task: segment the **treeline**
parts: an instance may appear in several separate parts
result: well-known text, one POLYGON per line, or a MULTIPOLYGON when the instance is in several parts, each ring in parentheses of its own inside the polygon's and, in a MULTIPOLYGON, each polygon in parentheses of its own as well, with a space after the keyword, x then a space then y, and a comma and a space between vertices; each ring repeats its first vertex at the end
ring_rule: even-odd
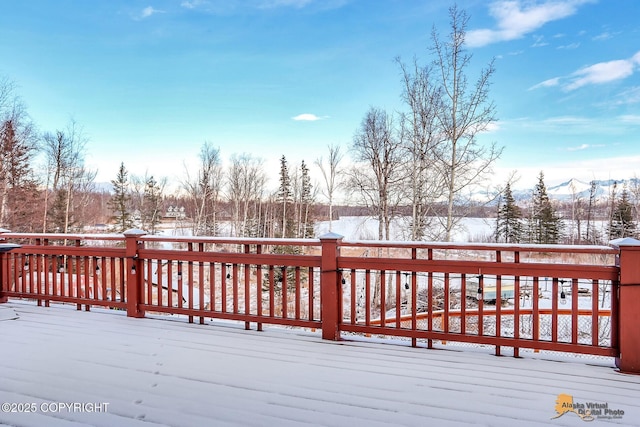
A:
POLYGON ((239 237, 284 238, 314 238, 315 212, 315 197, 308 167, 304 161, 291 170, 284 154, 280 161, 279 187, 276 192, 269 192, 267 175, 262 160, 247 154, 232 156, 229 168, 223 169, 219 149, 206 142, 199 153, 200 166, 194 173, 188 173, 178 193, 169 196, 165 195, 166 179, 158 183, 153 176, 141 178, 130 178, 125 165, 121 164, 117 177, 112 181, 113 193, 108 205, 114 215, 111 222, 113 231, 122 232, 130 228, 138 227, 155 234, 169 207, 176 207, 170 219, 180 223, 180 229, 190 228, 193 235, 222 235, 239 237))
POLYGON ((616 183, 612 188, 611 192, 605 200, 597 199, 597 183, 592 180, 588 198, 574 195, 569 203, 554 202, 549 198, 544 181, 544 173, 540 172, 537 183, 533 191, 531 199, 519 206, 514 199, 510 183, 507 183, 500 197, 496 218, 496 227, 494 236, 497 242, 549 244, 565 243, 576 244, 602 244, 618 238, 638 236, 637 226, 640 198, 640 186, 637 180, 632 181, 633 189, 628 189, 625 184, 619 192, 616 183), (604 222, 606 227, 597 227, 604 222))

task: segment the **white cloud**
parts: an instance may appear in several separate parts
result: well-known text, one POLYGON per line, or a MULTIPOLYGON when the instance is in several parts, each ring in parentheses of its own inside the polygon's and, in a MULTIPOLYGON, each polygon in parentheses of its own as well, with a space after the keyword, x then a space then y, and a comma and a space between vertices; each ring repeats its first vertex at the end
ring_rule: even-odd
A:
POLYGON ((488 133, 496 132, 501 129, 499 123, 495 122, 490 122, 492 123, 487 124, 483 130, 483 132, 488 133))
POLYGON ((140 15, 140 19, 144 19, 158 13, 164 13, 164 11, 156 9, 151 6, 147 6, 149 7, 144 8, 141 13, 140 15))
POLYGON ((603 144, 595 144, 597 145, 591 144, 582 144, 576 147, 568 147, 566 150, 571 152, 576 151, 580 151, 594 148, 598 148, 605 147, 605 145, 603 144))
POLYGON ((631 104, 640 103, 640 86, 635 86, 623 91, 616 96, 617 99, 614 101, 614 105, 624 105, 631 104))
POLYGON ((329 10, 342 7, 351 0, 180 0, 180 6, 187 9, 209 14, 220 15, 227 15, 240 13, 290 8, 295 9, 311 8, 316 11, 321 10, 329 10))
POLYGON ((549 0, 541 3, 517 0, 500 0, 492 2, 489 8, 489 13, 497 20, 495 29, 483 29, 471 30, 467 32, 467 44, 472 47, 485 45, 498 42, 518 39, 540 28, 549 22, 565 18, 576 13, 578 7, 594 0, 559 0, 553 1, 549 0))
POLYGON ((572 44, 558 46, 557 49, 575 49, 579 47, 580 45, 579 41, 574 43, 570 43, 572 44))
POLYGON ((571 91, 587 85, 606 83, 624 79, 634 74, 640 66, 640 51, 628 59, 625 59, 602 62, 581 68, 570 75, 566 77, 557 77, 550 79, 544 81, 531 87, 529 90, 537 89, 542 87, 561 86, 566 91, 571 91))
POLYGON ((262 0, 260 7, 264 9, 269 9, 281 7, 285 7, 302 8, 312 3, 314 0, 262 0))
POLYGON ((195 9, 199 6, 208 4, 208 1, 204 0, 185 0, 181 2, 181 6, 185 8, 191 9, 195 9))
POLYGON ((544 36, 540 35, 535 35, 534 37, 533 35, 534 41, 534 43, 530 46, 533 47, 541 47, 546 46, 550 43, 548 43, 544 41, 544 36))
POLYGON ((596 41, 600 41, 609 39, 613 37, 613 36, 614 35, 609 32, 604 32, 596 36, 592 37, 592 40, 596 41))
POLYGON ((640 115, 634 115, 630 114, 632 115, 625 115, 619 116, 620 121, 626 124, 635 125, 640 125, 640 115))
POLYGON ((296 116, 292 117, 292 120, 299 121, 315 121, 322 120, 328 118, 328 116, 321 116, 321 117, 314 114, 307 113, 303 113, 296 116))
POLYGON ((589 119, 583 117, 575 116, 560 116, 556 117, 553 117, 543 120, 543 123, 554 126, 584 126, 589 123, 589 119))
POLYGON ((614 61, 603 62, 585 67, 573 73, 569 83, 564 88, 569 91, 574 90, 583 86, 591 84, 600 84, 623 79, 632 75, 634 71, 634 61, 630 60, 612 60, 614 61))
POLYGON ((556 77, 556 78, 549 79, 535 85, 529 88, 529 90, 533 90, 544 87, 551 87, 558 86, 560 83, 560 78, 556 77))

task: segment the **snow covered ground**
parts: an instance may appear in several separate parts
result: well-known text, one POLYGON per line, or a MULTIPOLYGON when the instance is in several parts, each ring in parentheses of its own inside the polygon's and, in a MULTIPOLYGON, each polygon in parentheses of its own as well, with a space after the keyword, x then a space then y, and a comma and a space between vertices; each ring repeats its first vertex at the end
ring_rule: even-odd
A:
MULTIPOLYGON (((372 217, 362 216, 344 216, 332 222, 331 227, 332 231, 345 237, 345 240, 373 240, 378 238, 378 220, 372 217)), ((495 232, 496 218, 482 218, 470 217, 461 219, 459 226, 454 229, 452 236, 452 241, 459 242, 494 242, 493 236, 495 232)), ((391 235, 390 240, 410 240, 409 229, 409 218, 395 218, 390 225, 391 235)), ((321 236, 329 231, 329 221, 321 221, 316 224, 316 236, 321 236)), ((564 220, 564 231, 577 236, 577 226, 571 220, 564 220)), ((603 221, 595 221, 594 229, 601 235, 606 235, 607 222, 603 221)), ((583 220, 581 233, 584 234, 586 224, 583 220)))
POLYGON ((104 310, 77 312, 74 306, 38 307, 27 302, 11 301, 0 306, 0 356, 0 425, 25 426, 58 426, 81 425, 110 426, 280 426, 318 425, 335 426, 442 426, 481 425, 504 426, 580 426, 585 422, 575 413, 567 412, 558 418, 556 402, 561 394, 569 395, 574 403, 607 405, 609 410, 623 411, 620 419, 595 419, 622 425, 637 425, 640 418, 640 377, 617 373, 611 364, 557 357, 555 361, 537 359, 529 355, 524 358, 498 357, 470 349, 462 351, 405 347, 368 340, 332 342, 321 340, 318 333, 272 327, 263 332, 245 330, 222 322, 204 326, 169 320, 127 318, 123 312, 104 310), (83 404, 80 411, 66 409, 65 403, 83 404), (89 402, 106 410, 91 413, 89 402), (25 414, 25 408, 36 410, 25 414))
MULTIPOLYGON (((378 232, 378 220, 374 218, 365 216, 344 216, 336 220, 332 221, 331 228, 333 232, 344 236, 345 240, 377 240, 378 232)), ((452 236, 452 240, 459 242, 490 241, 495 228, 495 219, 491 218, 464 218, 461 223, 452 236)), ((397 241, 410 240, 409 229, 409 218, 397 218, 392 221, 390 229, 391 233, 390 240, 397 241)), ((316 224, 316 235, 321 236, 329 231, 329 221, 321 221, 316 224)))

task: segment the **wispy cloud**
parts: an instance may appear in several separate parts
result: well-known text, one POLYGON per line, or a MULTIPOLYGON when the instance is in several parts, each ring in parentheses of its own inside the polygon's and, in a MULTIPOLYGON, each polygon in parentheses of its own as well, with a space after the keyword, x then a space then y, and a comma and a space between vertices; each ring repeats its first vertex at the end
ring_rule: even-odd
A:
POLYGON ((630 58, 603 62, 598 63, 578 69, 570 75, 565 77, 557 77, 546 80, 530 88, 530 90, 545 87, 560 86, 566 91, 572 91, 587 85, 600 84, 611 82, 624 79, 634 74, 640 67, 640 50, 635 55, 630 58))
POLYGON ((578 48, 580 45, 579 41, 574 43, 572 43, 565 45, 558 46, 557 49, 561 49, 559 50, 565 49, 569 50, 578 48))
POLYGON ((591 121, 585 117, 573 116, 557 116, 559 117, 554 117, 543 120, 542 122, 548 125, 555 126, 583 126, 591 121))
POLYGON ((579 69, 571 75, 569 83, 564 88, 568 91, 574 90, 587 85, 594 84, 600 84, 623 79, 631 76, 640 64, 640 51, 633 57, 628 59, 608 61, 599 63, 579 69))
POLYGON ((315 11, 329 10, 339 8, 346 4, 351 0, 182 0, 180 4, 183 8, 196 11, 213 14, 226 15, 238 13, 273 10, 278 9, 307 9, 311 8, 315 11))
POLYGON ((635 86, 623 91, 617 95, 614 104, 617 105, 624 105, 631 104, 640 103, 640 86, 635 86))
POLYGON ((577 140, 580 142, 571 142, 577 145, 572 148, 568 148, 561 146, 557 148, 561 150, 577 151, 587 149, 595 149, 603 146, 597 144, 601 141, 594 142, 588 139, 596 135, 605 135, 609 145, 611 140, 617 136, 625 133, 630 126, 636 126, 640 125, 640 115, 634 114, 627 115, 605 116, 580 116, 574 115, 554 116, 541 119, 529 118, 522 118, 509 121, 509 128, 512 130, 518 128, 519 130, 538 134, 568 136, 572 138, 581 135, 588 137, 584 140, 577 140), (582 143, 589 144, 588 147, 581 146, 582 143))
POLYGON ((482 131, 484 133, 491 133, 499 131, 501 128, 500 129, 500 124, 496 122, 492 122, 488 124, 487 124, 482 131))
POLYGON ((489 14, 496 19, 496 28, 470 30, 467 34, 467 42, 470 47, 482 46, 497 42, 518 39, 540 28, 549 22, 565 18, 576 13, 580 6, 594 0, 548 0, 541 3, 533 3, 528 1, 514 0, 499 0, 491 3, 489 7, 489 14))
POLYGON ((633 115, 625 115, 619 116, 619 120, 624 123, 626 124, 633 125, 640 125, 640 115, 635 115, 631 114, 633 115))
POLYGON ((314 114, 308 113, 304 113, 296 116, 292 117, 292 120, 297 121, 315 121, 322 120, 328 118, 328 116, 318 116, 314 114))
POLYGON ((547 46, 549 43, 544 40, 544 36, 540 35, 535 35, 534 37, 533 35, 534 41, 534 43, 530 46, 533 47, 540 47, 547 46))
POLYGON ((574 147, 569 147, 565 150, 572 152, 577 151, 581 151, 590 149, 595 148, 600 148, 606 146, 603 144, 581 144, 581 145, 574 147))
POLYGON ((201 6, 207 5, 210 3, 206 0, 185 0, 181 2, 181 6, 188 9, 194 9, 201 6))
POLYGON ((592 37, 592 40, 596 41, 600 41, 609 39, 613 37, 613 34, 607 31, 604 32, 596 36, 592 37))
POLYGON ((141 12, 138 18, 141 19, 145 19, 155 14, 162 13, 164 13, 164 11, 157 9, 156 9, 151 6, 146 6, 141 12))
POLYGON ((540 88, 547 87, 551 87, 558 86, 560 83, 560 78, 556 77, 556 78, 549 79, 535 85, 529 88, 529 90, 534 90, 540 88))
POLYGON ((265 9, 269 9, 283 7, 302 8, 312 3, 314 0, 262 0, 259 7, 265 9))

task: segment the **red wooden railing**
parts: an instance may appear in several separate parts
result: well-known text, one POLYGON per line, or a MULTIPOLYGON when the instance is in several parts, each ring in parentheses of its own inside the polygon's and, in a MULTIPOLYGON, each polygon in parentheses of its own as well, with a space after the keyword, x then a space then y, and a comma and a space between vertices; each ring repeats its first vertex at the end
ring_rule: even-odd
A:
POLYGON ((93 305, 125 310, 130 317, 143 317, 147 313, 188 316, 189 321, 217 318, 243 322, 246 328, 268 324, 321 329, 324 339, 341 339, 341 333, 403 337, 415 345, 423 339, 430 348, 434 341, 470 343, 495 346, 496 355, 509 346, 517 357, 521 348, 581 353, 618 357, 623 371, 640 372, 640 341, 636 332, 640 310, 640 242, 631 239, 615 242, 614 246, 558 246, 395 242, 348 242, 333 233, 317 239, 251 239, 149 236, 136 229, 121 235, 80 235, 1 233, 0 238, 22 246, 1 255, 0 303, 10 298, 29 298, 47 306, 52 302, 72 303, 88 311, 93 305))
POLYGON ((493 345, 498 356, 502 346, 512 347, 516 356, 522 348, 617 356, 617 329, 615 316, 607 316, 599 310, 601 303, 616 313, 619 269, 615 264, 616 249, 600 246, 560 246, 461 244, 342 242, 341 249, 351 255, 338 257, 338 266, 345 278, 346 310, 349 314, 340 326, 343 331, 411 338, 414 346, 417 339, 425 339, 430 348, 433 340, 466 342, 493 345), (571 307, 567 310, 560 311, 563 306, 571 307))

